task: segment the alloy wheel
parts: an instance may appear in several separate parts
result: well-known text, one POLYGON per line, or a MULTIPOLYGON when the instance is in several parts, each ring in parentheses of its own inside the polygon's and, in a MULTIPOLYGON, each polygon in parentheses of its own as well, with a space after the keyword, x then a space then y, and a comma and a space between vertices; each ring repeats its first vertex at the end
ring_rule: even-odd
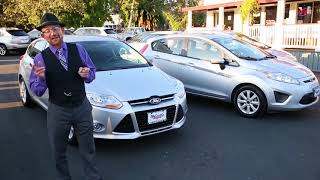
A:
POLYGON ((254 92, 250 90, 245 90, 240 93, 239 94, 237 98, 237 104, 239 108, 243 113, 248 114, 252 114, 256 113, 259 109, 260 105, 260 100, 257 94, 254 92))

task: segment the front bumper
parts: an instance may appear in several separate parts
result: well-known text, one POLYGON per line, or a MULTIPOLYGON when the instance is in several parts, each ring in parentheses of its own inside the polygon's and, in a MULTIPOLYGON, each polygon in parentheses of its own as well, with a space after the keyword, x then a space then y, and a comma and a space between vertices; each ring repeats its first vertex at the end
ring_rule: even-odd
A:
POLYGON ((286 110, 286 111, 297 110, 305 108, 311 106, 315 104, 319 101, 319 96, 314 96, 314 89, 318 87, 319 87, 319 83, 317 79, 312 76, 310 76, 306 78, 299 79, 300 83, 300 85, 290 84, 279 82, 277 82, 273 81, 270 88, 266 94, 268 101, 268 109, 271 110, 275 110, 279 111, 286 110), (283 102, 277 102, 274 92, 278 92, 283 93, 288 95, 288 98, 283 102))
POLYGON ((117 110, 102 108, 93 106, 93 112, 92 110, 93 118, 94 122, 102 124, 105 127, 103 131, 99 132, 94 132, 94 138, 111 139, 134 139, 145 136, 156 134, 175 129, 179 128, 185 123, 186 119, 187 106, 186 99, 186 95, 181 99, 174 96, 174 98, 169 100, 164 101, 157 105, 144 104, 134 105, 127 102, 123 102, 123 107, 117 110), (163 122, 158 123, 149 125, 147 122, 147 112, 156 111, 160 109, 167 109, 167 120, 163 122), (119 132, 118 133, 119 129, 125 131, 123 132, 119 132))

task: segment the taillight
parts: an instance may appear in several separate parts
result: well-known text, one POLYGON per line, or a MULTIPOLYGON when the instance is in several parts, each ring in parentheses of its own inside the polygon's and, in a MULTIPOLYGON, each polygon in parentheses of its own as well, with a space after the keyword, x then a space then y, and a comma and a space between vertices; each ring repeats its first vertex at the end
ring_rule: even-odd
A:
POLYGON ((148 44, 145 44, 141 49, 139 52, 141 53, 139 54, 143 54, 146 50, 148 48, 148 44))

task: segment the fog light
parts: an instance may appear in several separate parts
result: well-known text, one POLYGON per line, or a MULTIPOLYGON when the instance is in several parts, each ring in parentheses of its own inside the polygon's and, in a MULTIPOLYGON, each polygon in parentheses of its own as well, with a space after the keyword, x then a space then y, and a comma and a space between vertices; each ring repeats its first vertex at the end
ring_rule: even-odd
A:
POLYGON ((105 126, 102 124, 98 122, 94 121, 93 124, 93 131, 96 132, 101 132, 105 130, 105 126))

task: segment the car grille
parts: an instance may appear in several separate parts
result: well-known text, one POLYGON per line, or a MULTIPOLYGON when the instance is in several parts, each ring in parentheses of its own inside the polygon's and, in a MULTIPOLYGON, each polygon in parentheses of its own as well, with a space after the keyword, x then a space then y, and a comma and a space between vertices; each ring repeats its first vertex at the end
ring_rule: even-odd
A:
POLYGON ((131 116, 129 115, 131 114, 129 114, 125 116, 122 120, 116 127, 114 130, 114 132, 123 133, 131 133, 135 131, 134 128, 131 116))
POLYGON ((138 125, 141 132, 150 130, 164 127, 172 125, 173 123, 174 118, 175 114, 176 106, 169 106, 167 107, 161 108, 149 110, 147 111, 140 111, 135 113, 138 125), (165 121, 153 124, 148 124, 148 115, 147 113, 156 111, 160 110, 164 110, 162 109, 167 109, 167 120, 165 121))
POLYGON ((304 105, 309 104, 313 102, 318 98, 314 96, 314 93, 309 93, 305 95, 304 95, 299 102, 299 103, 304 105))
POLYGON ((137 105, 144 104, 148 104, 150 99, 154 97, 159 97, 161 100, 161 102, 169 100, 174 98, 174 94, 168 94, 170 95, 158 96, 153 96, 148 98, 142 99, 134 100, 127 102, 131 105, 137 105))

